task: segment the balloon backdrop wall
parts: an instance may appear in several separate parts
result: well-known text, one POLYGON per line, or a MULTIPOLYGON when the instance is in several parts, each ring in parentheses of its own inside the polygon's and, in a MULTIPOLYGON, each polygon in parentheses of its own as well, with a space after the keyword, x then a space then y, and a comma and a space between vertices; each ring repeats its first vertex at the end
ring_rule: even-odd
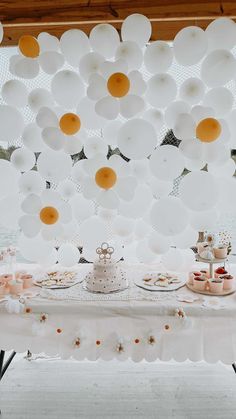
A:
POLYGON ((162 260, 166 268, 173 269, 190 266, 193 256, 187 249, 196 242, 199 230, 211 228, 221 216, 223 209, 228 208, 236 212, 235 164, 231 157, 231 149, 236 147, 236 119, 235 100, 231 87, 236 75, 236 59, 232 50, 236 44, 236 24, 228 18, 220 18, 209 24, 206 30, 191 26, 183 29, 176 36, 172 44, 162 41, 149 42, 151 35, 151 24, 145 16, 133 14, 123 21, 120 35, 111 24, 99 24, 93 28, 89 37, 79 29, 67 30, 60 39, 43 32, 36 38, 26 34, 20 38, 17 53, 8 61, 11 78, 1 85, 0 126, 0 140, 18 144, 9 161, 0 159, 0 223, 5 226, 20 229, 19 250, 27 260, 43 264, 51 264, 58 261, 65 266, 71 266, 78 262, 81 255, 76 246, 83 247, 83 256, 88 260, 94 260, 96 247, 103 241, 110 240, 115 247, 117 260, 122 256, 129 262, 139 261, 150 263, 162 260), (164 125, 179 141, 179 147, 170 144, 160 145, 160 133, 164 125), (181 85, 175 78, 172 65, 176 63, 190 74, 181 85), (43 73, 49 77, 48 87, 32 87, 33 79, 39 79, 43 73), (173 196, 173 184, 184 173, 177 196, 173 196), (33 115, 30 122, 25 121, 25 108, 33 115), (201 69, 198 76, 193 75, 194 65, 201 69), (73 241, 77 236, 77 245, 73 241))

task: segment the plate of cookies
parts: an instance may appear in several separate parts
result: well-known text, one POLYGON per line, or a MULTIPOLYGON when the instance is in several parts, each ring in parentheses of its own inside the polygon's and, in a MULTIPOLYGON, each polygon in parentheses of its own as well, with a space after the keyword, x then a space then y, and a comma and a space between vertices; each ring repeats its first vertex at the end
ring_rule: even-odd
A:
POLYGON ((34 285, 44 288, 51 289, 62 289, 69 288, 77 284, 82 282, 84 278, 83 277, 79 277, 78 273, 73 271, 54 271, 50 272, 47 272, 43 275, 34 280, 34 285))
POLYGON ((153 291, 173 291, 178 289, 186 284, 186 279, 181 278, 176 274, 171 274, 167 272, 165 273, 160 272, 156 273, 157 272, 153 273, 149 273, 145 274, 142 278, 135 280, 135 285, 146 290, 153 291))

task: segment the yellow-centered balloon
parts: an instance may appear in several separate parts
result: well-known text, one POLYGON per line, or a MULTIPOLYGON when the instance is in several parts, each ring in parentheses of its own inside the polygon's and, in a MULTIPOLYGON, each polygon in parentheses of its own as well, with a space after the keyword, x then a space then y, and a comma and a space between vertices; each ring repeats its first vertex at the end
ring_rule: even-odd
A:
POLYGON ((81 122, 79 117, 75 114, 73 113, 65 113, 60 119, 59 125, 62 132, 67 135, 72 135, 76 134, 79 130, 81 126, 81 122))
POLYGON ((98 186, 102 188, 107 190, 113 187, 115 184, 117 180, 117 176, 115 172, 112 168, 107 167, 103 167, 97 171, 95 176, 95 180, 98 186))
POLYGON ((49 206, 41 209, 40 214, 40 219, 44 224, 49 225, 55 224, 58 220, 59 216, 59 214, 56 208, 49 206))
POLYGON ((130 87, 130 83, 129 79, 125 74, 117 72, 117 73, 112 74, 109 78, 107 82, 107 87, 110 94, 114 97, 120 98, 121 97, 125 96, 129 91, 130 87))
POLYGON ((217 119, 213 118, 206 118, 199 122, 196 128, 196 136, 200 141, 205 142, 212 142, 214 141, 220 136, 221 132, 221 125, 217 119))
POLYGON ((34 58, 38 57, 40 52, 40 47, 38 42, 37 39, 30 35, 24 35, 20 37, 19 41, 18 46, 21 52, 25 57, 34 58))

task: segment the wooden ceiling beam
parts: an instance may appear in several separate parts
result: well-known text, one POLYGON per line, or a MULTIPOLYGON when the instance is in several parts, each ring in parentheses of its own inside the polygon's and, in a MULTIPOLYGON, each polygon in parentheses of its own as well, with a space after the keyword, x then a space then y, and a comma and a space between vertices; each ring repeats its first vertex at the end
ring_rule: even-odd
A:
POLYGON ((40 32, 44 31, 60 37, 63 32, 71 28, 79 28, 89 34, 90 30, 98 23, 107 22, 112 24, 119 30, 124 19, 129 15, 133 13, 140 13, 145 15, 152 21, 152 40, 160 39, 167 40, 172 40, 178 31, 187 26, 196 25, 205 29, 210 22, 216 18, 222 16, 228 16, 236 20, 236 1, 194 0, 134 0, 136 2, 119 0, 83 0, 79 1, 71 0, 34 0, 36 1, 20 0, 15 1, 7 0, 0 2, 0 21, 2 21, 4 28, 4 36, 3 45, 17 45, 19 37, 23 34, 31 34, 36 37, 40 32))

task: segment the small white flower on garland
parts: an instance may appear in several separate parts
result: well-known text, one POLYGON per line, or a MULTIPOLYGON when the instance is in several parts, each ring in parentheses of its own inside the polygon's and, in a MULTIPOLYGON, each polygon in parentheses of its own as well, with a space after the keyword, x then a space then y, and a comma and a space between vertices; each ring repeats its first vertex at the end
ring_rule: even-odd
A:
POLYGON ((186 314, 183 309, 184 308, 179 308, 175 309, 175 317, 177 317, 181 319, 182 319, 186 318, 186 314))
POLYGON ((124 351, 124 346, 123 341, 121 338, 118 342, 118 343, 116 347, 116 351, 119 353, 123 353, 124 351))
POLYGON ((75 338, 73 343, 75 348, 79 348, 81 344, 81 340, 78 336, 77 338, 75 338))
POLYGON ((41 323, 45 323, 48 319, 48 314, 44 313, 41 313, 39 319, 39 320, 41 323))

